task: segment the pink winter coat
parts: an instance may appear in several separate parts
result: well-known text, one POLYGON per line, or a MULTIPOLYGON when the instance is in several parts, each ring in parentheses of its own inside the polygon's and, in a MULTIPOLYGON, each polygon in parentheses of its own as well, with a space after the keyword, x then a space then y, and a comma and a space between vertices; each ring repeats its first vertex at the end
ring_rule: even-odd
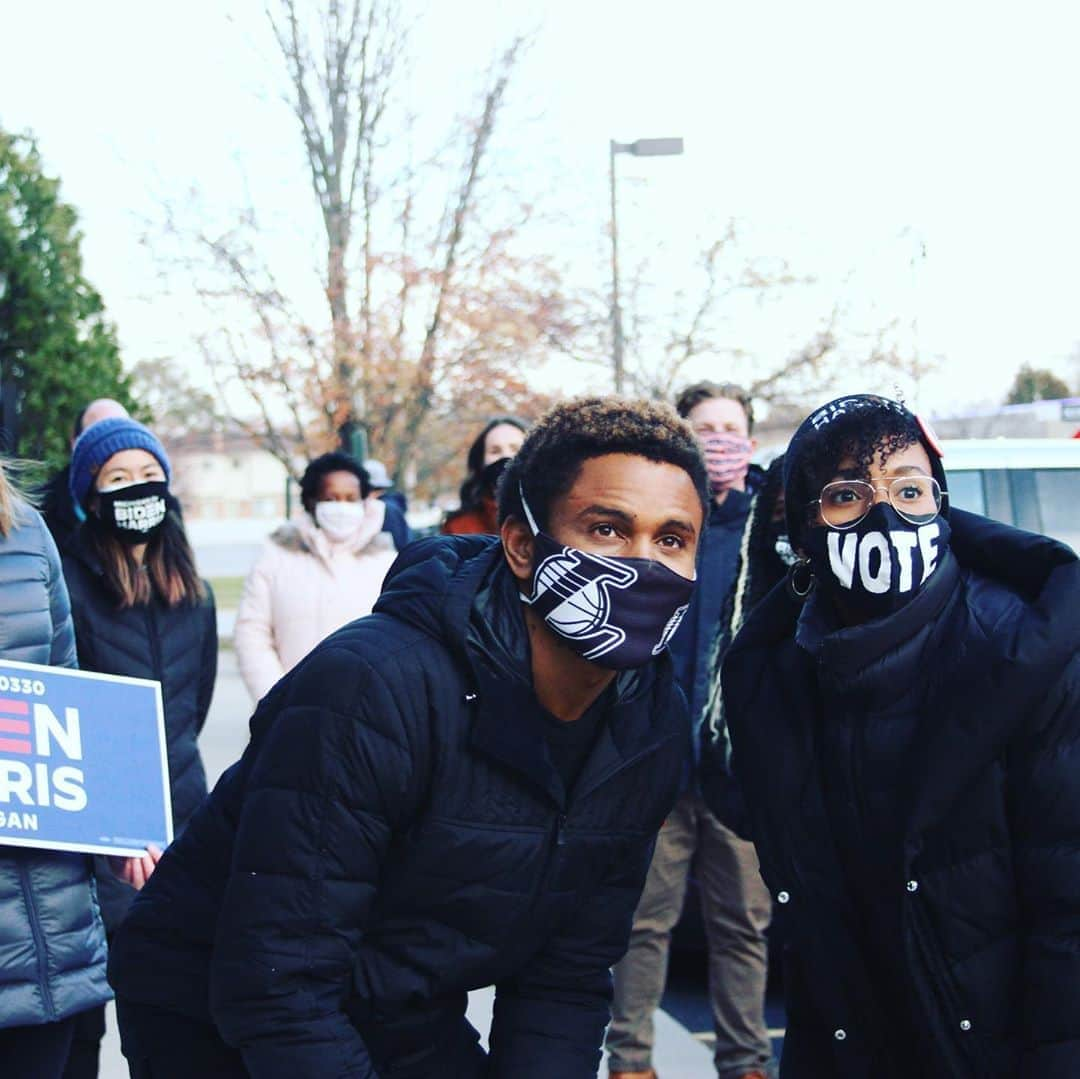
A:
POLYGON ((390 534, 381 532, 386 506, 377 499, 367 501, 365 518, 356 535, 344 543, 331 542, 310 517, 284 524, 274 532, 245 582, 234 631, 234 642, 241 674, 253 700, 258 701, 277 681, 326 636, 352 620, 370 613, 396 554, 390 534))

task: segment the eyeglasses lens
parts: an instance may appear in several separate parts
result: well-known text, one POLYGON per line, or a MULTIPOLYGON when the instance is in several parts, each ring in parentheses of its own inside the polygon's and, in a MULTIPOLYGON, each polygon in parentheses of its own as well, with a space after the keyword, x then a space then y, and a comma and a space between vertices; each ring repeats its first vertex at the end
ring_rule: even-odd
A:
MULTIPOLYGON (((822 490, 820 502, 822 519, 832 527, 842 528, 854 526, 869 513, 874 503, 876 488, 863 480, 829 482, 822 490)), ((934 478, 916 475, 894 479, 885 488, 890 504, 901 517, 911 523, 921 524, 931 522, 940 512, 942 498, 940 487, 934 478)))

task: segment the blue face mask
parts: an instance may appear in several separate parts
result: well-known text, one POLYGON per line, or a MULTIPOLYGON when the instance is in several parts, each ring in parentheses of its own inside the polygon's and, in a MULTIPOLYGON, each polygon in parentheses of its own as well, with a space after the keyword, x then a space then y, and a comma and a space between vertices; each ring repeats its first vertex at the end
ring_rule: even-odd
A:
POLYGON ((620 670, 642 666, 661 653, 676 631, 687 610, 696 583, 652 559, 600 556, 563 544, 540 530, 521 492, 521 500, 534 540, 534 567, 530 594, 520 597, 544 619, 546 625, 582 658, 608 669, 620 670))

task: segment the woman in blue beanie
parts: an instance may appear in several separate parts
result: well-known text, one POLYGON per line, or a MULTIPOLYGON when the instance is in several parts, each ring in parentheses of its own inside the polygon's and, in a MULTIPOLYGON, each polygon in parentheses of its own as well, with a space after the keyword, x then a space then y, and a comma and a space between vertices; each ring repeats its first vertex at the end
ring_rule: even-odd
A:
POLYGON ((785 508, 791 545, 801 557, 787 578, 751 612, 725 659, 721 682, 733 756, 763 874, 787 927, 787 1026, 781 1074, 786 1079, 1016 1079, 1068 1079, 1080 1075, 1080 563, 1061 543, 950 508, 941 452, 930 430, 899 402, 873 396, 841 397, 811 414, 792 438, 785 461, 785 508))
MULTIPOLYGON (((208 712, 218 663, 215 605, 207 584, 199 578, 174 497, 170 494, 171 466, 164 447, 150 429, 127 417, 102 420, 86 429, 73 446, 70 473, 70 494, 86 517, 69 549, 64 551, 63 566, 70 597, 81 669, 158 680, 162 688, 174 830, 178 835, 206 793, 206 778, 196 739, 208 712)), ((65 1079, 96 1075, 97 1044, 104 1031, 103 1009, 92 1030, 82 1022, 65 1079)), ((106 930, 111 935, 124 916, 135 891, 99 869, 99 891, 106 930)))

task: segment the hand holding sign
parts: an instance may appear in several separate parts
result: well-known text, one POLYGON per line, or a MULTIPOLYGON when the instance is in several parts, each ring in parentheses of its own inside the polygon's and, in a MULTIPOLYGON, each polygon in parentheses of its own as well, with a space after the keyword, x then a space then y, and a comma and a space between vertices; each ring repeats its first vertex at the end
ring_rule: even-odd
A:
POLYGON ((130 857, 108 856, 109 867, 115 875, 137 891, 141 889, 153 872, 162 855, 162 851, 155 844, 149 844, 145 854, 140 857, 130 857))

